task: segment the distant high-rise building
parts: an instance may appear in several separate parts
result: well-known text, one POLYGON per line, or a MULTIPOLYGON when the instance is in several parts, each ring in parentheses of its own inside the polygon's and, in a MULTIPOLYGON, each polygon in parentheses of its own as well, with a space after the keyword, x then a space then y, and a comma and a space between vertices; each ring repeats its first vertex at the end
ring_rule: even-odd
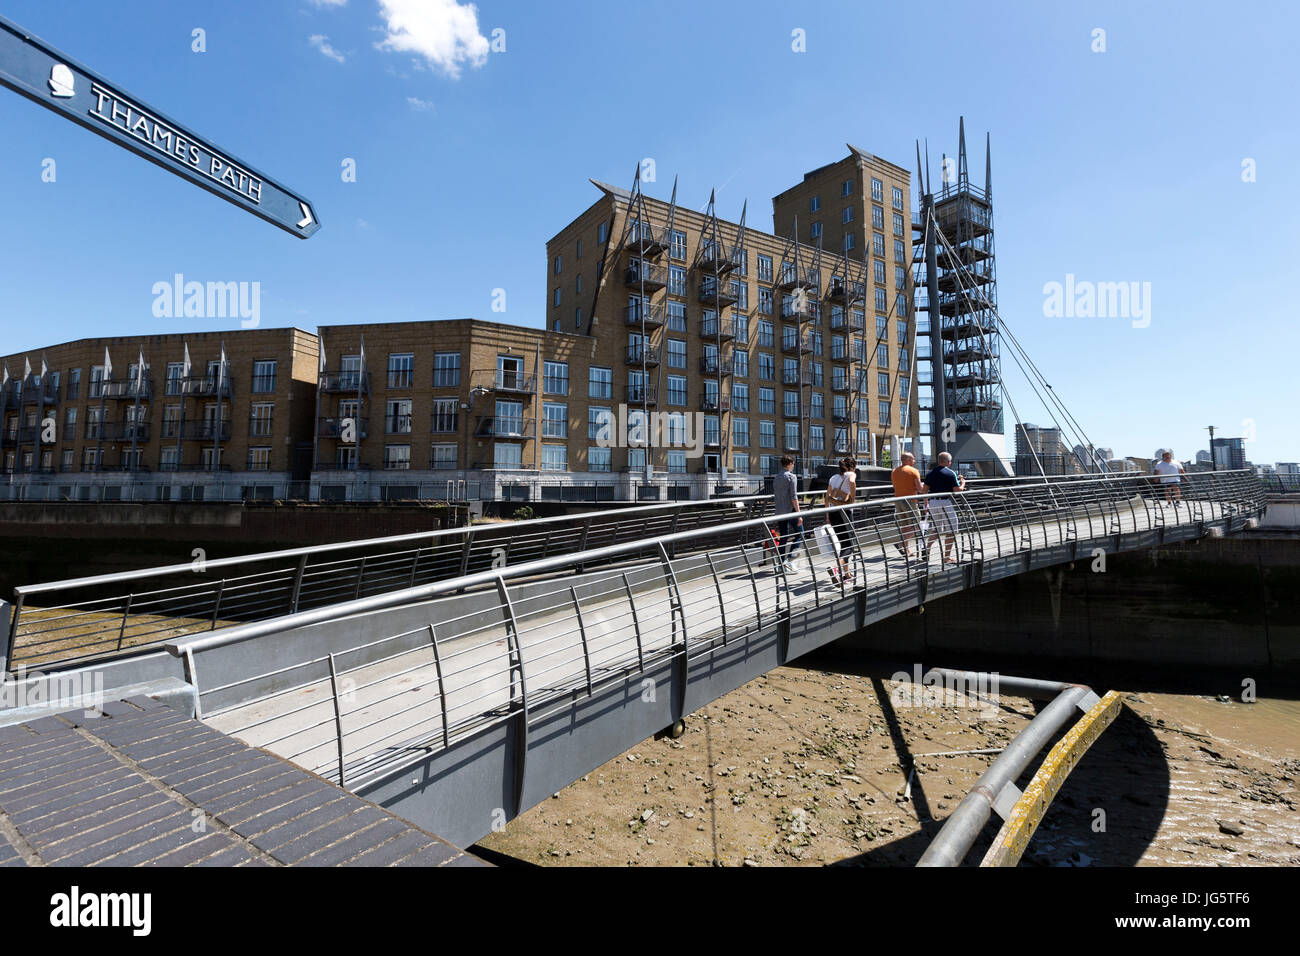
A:
POLYGON ((1034 475, 1038 474, 1057 475, 1076 473, 1082 471, 1075 453, 1067 449, 1062 441, 1060 429, 1055 427, 1042 427, 1029 423, 1016 425, 1015 436, 1015 470, 1017 475, 1034 475))
POLYGON ((1212 442, 1212 451, 1214 464, 1217 469, 1228 470, 1246 468, 1246 462, 1243 438, 1223 438, 1215 437, 1212 442))

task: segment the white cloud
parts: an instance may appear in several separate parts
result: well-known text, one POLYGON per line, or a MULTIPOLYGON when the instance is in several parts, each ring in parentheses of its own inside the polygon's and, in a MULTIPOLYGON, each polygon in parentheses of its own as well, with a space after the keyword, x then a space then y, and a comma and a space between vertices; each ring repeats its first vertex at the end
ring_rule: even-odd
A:
POLYGON ((425 112, 433 111, 435 107, 434 102, 411 96, 407 96, 406 101, 411 108, 416 111, 425 112))
POLYGON ((309 0, 314 6, 321 7, 341 7, 347 4, 347 0, 309 0))
POLYGON ((331 45, 327 36, 318 34, 309 37, 310 44, 325 56, 342 64, 345 60, 345 56, 338 51, 331 45))
POLYGON ((464 63, 476 68, 485 64, 489 51, 489 40, 479 32, 477 9, 473 3, 460 4, 454 0, 379 0, 387 36, 378 45, 379 49, 402 53, 411 53, 453 78, 458 78, 464 63))

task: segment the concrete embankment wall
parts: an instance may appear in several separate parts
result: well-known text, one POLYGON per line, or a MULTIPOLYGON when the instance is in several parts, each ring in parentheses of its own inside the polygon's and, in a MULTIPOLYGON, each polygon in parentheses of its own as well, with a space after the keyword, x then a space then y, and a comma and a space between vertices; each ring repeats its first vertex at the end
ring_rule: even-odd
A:
POLYGON ((926 605, 923 613, 910 613, 886 620, 840 642, 840 646, 889 658, 959 666, 966 659, 993 660, 1000 658, 1153 666, 1179 671, 1228 670, 1242 679, 1263 674, 1300 678, 1300 534, 1251 533, 1230 538, 1209 538, 1147 552, 1104 556, 1104 572, 1097 558, 997 581, 926 605))

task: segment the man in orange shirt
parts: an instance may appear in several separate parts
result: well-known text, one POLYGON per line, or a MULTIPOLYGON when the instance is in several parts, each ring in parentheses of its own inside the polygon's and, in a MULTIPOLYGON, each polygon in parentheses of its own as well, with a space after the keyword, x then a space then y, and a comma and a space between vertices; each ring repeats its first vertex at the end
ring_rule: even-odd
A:
POLYGON ((895 512, 902 536, 902 543, 894 545, 903 553, 905 560, 910 560, 910 543, 916 535, 918 518, 915 503, 906 498, 923 493, 921 477, 914 465, 915 459, 911 452, 902 452, 901 457, 901 464, 891 471, 891 480, 895 497, 899 499, 895 503, 895 512))

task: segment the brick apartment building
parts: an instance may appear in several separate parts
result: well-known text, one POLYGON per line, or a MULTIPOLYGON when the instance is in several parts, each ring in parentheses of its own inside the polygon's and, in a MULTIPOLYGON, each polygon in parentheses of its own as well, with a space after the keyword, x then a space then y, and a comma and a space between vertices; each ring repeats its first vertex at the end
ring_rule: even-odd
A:
POLYGON ((890 439, 917 436, 907 171, 851 146, 847 158, 815 170, 773 200, 775 232, 763 232, 698 211, 598 182, 599 198, 547 243, 547 316, 543 329, 466 319, 323 326, 316 332, 265 329, 89 339, 6 357, 12 378, 0 395, 4 429, 0 451, 10 498, 172 500, 301 497, 328 500, 545 497, 596 500, 707 496, 720 489, 754 492, 788 452, 807 470, 849 454, 878 463, 890 439), (608 441, 639 414, 670 428, 643 441, 608 441), (698 426, 697 440, 684 445, 675 429, 698 426))

